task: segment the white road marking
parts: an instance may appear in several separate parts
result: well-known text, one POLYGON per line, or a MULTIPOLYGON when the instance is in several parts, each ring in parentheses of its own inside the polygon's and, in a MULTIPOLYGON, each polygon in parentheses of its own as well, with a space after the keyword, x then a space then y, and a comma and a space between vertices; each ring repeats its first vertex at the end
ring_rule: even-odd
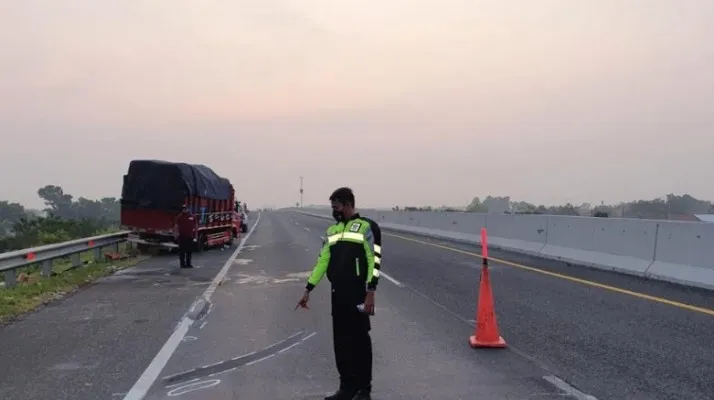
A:
MULTIPOLYGON (((124 400, 142 400, 147 394, 175 351, 178 347, 194 322, 194 320, 184 316, 175 330, 146 369, 142 374, 134 385, 124 398, 124 400)), ((257 218, 251 229, 241 241, 237 248, 227 261, 206 290, 189 309, 189 313, 196 303, 202 300, 208 302, 241 251, 260 221, 261 214, 259 213, 257 218)), ((212 387, 221 382, 215 379, 215 383, 207 387, 212 387)), ((203 386, 189 391, 205 388, 203 386)), ((187 393, 186 391, 179 394, 187 393)), ((180 394, 170 395, 175 396, 180 394)))
POLYGON ((194 391, 208 388, 213 387, 221 383, 221 381, 217 379, 212 379, 214 380, 209 380, 192 383, 187 385, 181 386, 168 392, 167 395, 171 397, 175 397, 194 391))
POLYGON ((380 277, 383 277, 394 284, 399 287, 403 287, 404 285, 400 282, 388 275, 380 270, 380 277))
POLYGON ((597 400, 597 398, 591 395, 586 394, 580 391, 558 377, 553 375, 549 375, 542 378, 564 392, 574 397, 578 400, 597 400))

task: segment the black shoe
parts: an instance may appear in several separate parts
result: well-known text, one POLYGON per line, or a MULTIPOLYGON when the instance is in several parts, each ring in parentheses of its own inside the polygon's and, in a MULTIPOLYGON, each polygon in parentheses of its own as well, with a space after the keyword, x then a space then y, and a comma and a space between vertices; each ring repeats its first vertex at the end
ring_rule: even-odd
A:
POLYGON ((366 390, 360 390, 356 392, 356 394, 350 399, 353 400, 371 400, 371 396, 370 391, 366 390))
POLYGON ((348 390, 340 388, 336 393, 325 397, 325 400, 352 400, 356 392, 353 390, 348 390))

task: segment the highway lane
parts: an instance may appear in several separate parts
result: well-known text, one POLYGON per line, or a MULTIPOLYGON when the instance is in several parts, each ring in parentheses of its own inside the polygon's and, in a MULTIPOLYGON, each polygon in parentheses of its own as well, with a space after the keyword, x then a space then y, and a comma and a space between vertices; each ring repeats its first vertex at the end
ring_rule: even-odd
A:
MULTIPOLYGON (((243 250, 231 264, 223 282, 213 293, 208 313, 191 327, 170 357, 151 387, 146 398, 154 400, 176 398, 191 399, 321 399, 336 388, 338 380, 334 365, 329 310, 329 282, 323 281, 311 297, 310 310, 295 311, 294 307, 303 290, 306 277, 314 264, 321 243, 319 232, 293 222, 291 213, 265 213, 243 250)), ((377 295, 377 315, 372 319, 375 361, 374 378, 374 399, 467 399, 472 400, 515 399, 576 399, 543 378, 550 374, 536 364, 512 352, 504 351, 475 352, 467 346, 468 327, 416 293, 384 280, 377 295)))
POLYGON ((119 398, 135 380, 174 329, 177 322, 208 284, 229 256, 231 251, 213 250, 194 255, 195 270, 179 270, 177 256, 157 256, 138 265, 109 276, 0 329, 0 400, 50 399, 63 400, 86 400, 119 398))
MULTIPOLYGON (((517 266, 491 262, 494 293, 501 332, 515 353, 534 362, 583 391, 600 399, 654 400, 663 399, 711 399, 714 392, 714 293, 607 272, 581 268, 520 255, 491 251, 492 256, 552 274, 548 275, 517 266), (668 300, 694 305, 694 309, 676 303, 668 304, 668 300), (629 294, 614 289, 634 291, 629 294), (567 278, 575 278, 587 281, 574 281, 567 278)), ((402 234, 389 234, 384 238, 383 263, 385 272, 409 289, 432 302, 462 322, 461 337, 464 342, 469 331, 468 322, 474 318, 474 306, 481 259, 467 252, 477 253, 473 247, 402 234)), ((328 225, 327 221, 292 213, 291 218, 295 224, 319 235, 328 225)), ((406 318, 417 314, 415 307, 404 310, 406 318)))

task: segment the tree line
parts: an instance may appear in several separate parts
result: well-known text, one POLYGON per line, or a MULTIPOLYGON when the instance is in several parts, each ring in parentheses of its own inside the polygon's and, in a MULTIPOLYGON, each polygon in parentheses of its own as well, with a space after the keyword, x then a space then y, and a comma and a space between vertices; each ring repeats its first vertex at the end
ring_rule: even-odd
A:
POLYGON ((458 211, 487 213, 488 212, 526 214, 562 215, 575 216, 614 217, 652 219, 686 219, 695 214, 714 214, 714 202, 698 199, 688 194, 679 195, 669 194, 660 198, 649 200, 638 200, 613 204, 606 204, 602 202, 598 206, 587 203, 576 205, 569 203, 558 205, 538 205, 523 201, 512 201, 509 196, 488 196, 484 198, 474 197, 470 203, 464 207, 398 206, 393 207, 393 211, 458 211))
POLYGON ((120 215, 120 203, 118 199, 113 197, 107 197, 96 200, 80 197, 75 199, 73 195, 66 193, 60 186, 48 185, 38 189, 37 194, 45 202, 45 208, 41 211, 28 209, 18 203, 0 200, 0 252, 3 252, 86 237, 112 231, 118 228, 120 215))

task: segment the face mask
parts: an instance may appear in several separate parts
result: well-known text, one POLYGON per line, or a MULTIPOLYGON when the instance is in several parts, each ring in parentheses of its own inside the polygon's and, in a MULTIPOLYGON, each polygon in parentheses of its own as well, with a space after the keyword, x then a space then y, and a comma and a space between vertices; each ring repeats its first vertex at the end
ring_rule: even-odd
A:
POLYGON ((342 220, 344 217, 344 213, 336 210, 333 210, 332 215, 334 219, 338 222, 342 221, 342 220))

